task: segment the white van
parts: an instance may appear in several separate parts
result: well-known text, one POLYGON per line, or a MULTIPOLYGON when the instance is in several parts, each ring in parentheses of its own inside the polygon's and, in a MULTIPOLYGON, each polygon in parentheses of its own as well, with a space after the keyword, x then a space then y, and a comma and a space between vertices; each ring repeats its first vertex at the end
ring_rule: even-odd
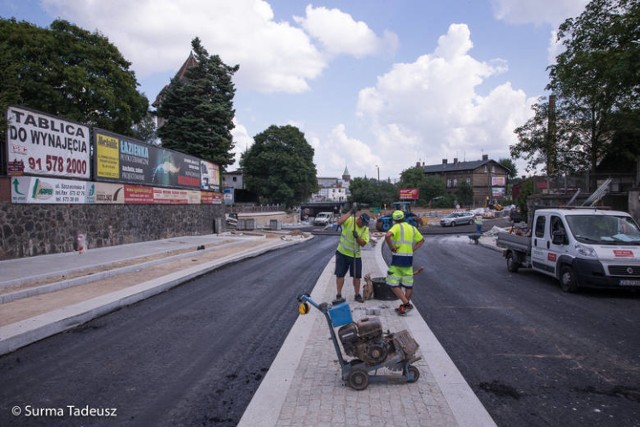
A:
POLYGON ((316 216, 313 222, 313 225, 321 226, 325 226, 332 222, 334 216, 332 212, 321 212, 316 215, 316 216))
POLYGON ((592 208, 539 209, 535 211, 530 236, 519 236, 507 233, 498 233, 497 245, 505 249, 503 253, 507 260, 508 271, 515 272, 521 267, 528 267, 558 279, 563 290, 569 292, 574 292, 580 287, 603 287, 607 288, 640 287, 640 230, 638 224, 627 212, 604 210, 592 208))

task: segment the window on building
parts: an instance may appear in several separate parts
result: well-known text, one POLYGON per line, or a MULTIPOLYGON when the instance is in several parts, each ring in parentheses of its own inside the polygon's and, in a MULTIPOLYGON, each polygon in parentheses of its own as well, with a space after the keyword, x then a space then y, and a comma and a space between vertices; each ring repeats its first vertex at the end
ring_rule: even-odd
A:
POLYGON ((493 164, 491 167, 491 172, 494 173, 495 173, 495 167, 493 164))

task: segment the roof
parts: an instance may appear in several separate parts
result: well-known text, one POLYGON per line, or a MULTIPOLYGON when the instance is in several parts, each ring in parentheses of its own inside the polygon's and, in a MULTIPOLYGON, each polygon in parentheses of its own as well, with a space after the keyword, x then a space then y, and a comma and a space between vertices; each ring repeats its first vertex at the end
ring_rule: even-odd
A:
POLYGON ((467 161, 452 163, 441 164, 431 165, 424 166, 424 173, 440 173, 451 172, 472 171, 490 163, 498 166, 508 172, 507 168, 493 160, 487 159, 488 160, 467 161))
MULTIPOLYGON (((190 52, 189 56, 180 68, 176 74, 174 78, 182 81, 187 70, 197 65, 198 63, 196 58, 193 54, 193 52, 190 52)), ((157 108, 161 103, 165 93, 169 85, 165 85, 160 91, 152 105, 157 108)))

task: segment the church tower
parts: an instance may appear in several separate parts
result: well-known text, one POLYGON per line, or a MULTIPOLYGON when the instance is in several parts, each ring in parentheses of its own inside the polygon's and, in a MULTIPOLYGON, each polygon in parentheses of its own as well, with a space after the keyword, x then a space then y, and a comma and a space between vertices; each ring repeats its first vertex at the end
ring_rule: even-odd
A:
POLYGON ((346 183, 348 183, 350 180, 350 175, 347 166, 345 166, 345 169, 342 176, 342 180, 346 183))

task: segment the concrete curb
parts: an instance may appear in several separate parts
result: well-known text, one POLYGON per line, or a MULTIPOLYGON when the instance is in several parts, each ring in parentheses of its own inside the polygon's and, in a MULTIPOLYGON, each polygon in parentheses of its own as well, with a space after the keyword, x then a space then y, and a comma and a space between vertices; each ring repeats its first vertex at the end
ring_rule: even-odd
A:
MULTIPOLYGON (((322 315, 315 312, 311 315, 299 316, 283 344, 264 378, 239 422, 238 427, 268 427, 277 425, 281 409, 285 401, 304 351, 317 315, 322 315)), ((320 300, 319 296, 324 290, 323 283, 327 283, 334 274, 333 264, 328 263, 316 283, 310 296, 316 301, 320 300)))
POLYGON ((253 249, 226 257, 142 283, 138 285, 114 292, 12 324, 0 327, 0 355, 11 352, 19 348, 64 331, 70 329, 125 306, 130 305, 158 294, 218 268, 245 258, 255 257, 267 252, 307 241, 309 238, 294 240, 278 240, 271 246, 253 249))
MULTIPOLYGON (((69 268, 63 271, 59 270, 40 274, 22 276, 22 277, 10 280, 0 280, 0 289, 3 289, 22 285, 39 280, 45 280, 53 277, 57 277, 64 273, 65 274, 83 273, 90 269, 107 265, 103 262, 94 262, 93 264, 85 265, 81 267, 69 268)), ((53 259, 58 259, 62 262, 68 262, 72 257, 75 258, 81 255, 71 252, 43 255, 53 259)), ((114 246, 100 248, 92 249, 90 251, 92 255, 98 254, 104 251, 114 250, 114 246)), ((28 261, 29 258, 16 259, 0 261, 0 268, 6 263, 28 261)), ((134 247, 140 243, 133 243, 116 246, 121 249, 126 250, 130 247, 134 247)), ((156 254, 171 253, 172 249, 166 249, 154 253, 156 254)), ((129 258, 132 260, 145 258, 149 255, 147 254, 129 258)), ((267 238, 263 235, 247 235, 249 239, 254 239, 258 237, 267 238)), ((171 238, 169 239, 164 239, 158 242, 177 240, 181 238, 171 238)), ((196 248, 201 245, 193 242, 192 247, 196 248)), ((225 235, 215 235, 217 238, 224 239, 225 235)), ((233 236, 236 238, 244 238, 244 236, 233 236)), ((119 261, 115 261, 110 264, 116 264, 119 261)), ((206 238, 209 236, 196 236, 206 238)), ((81 261, 81 258, 76 259, 81 261)))
MULTIPOLYGON (((233 242, 221 245, 215 246, 202 250, 197 250, 197 246, 193 246, 189 252, 137 264, 108 270, 58 282, 25 289, 0 295, 0 304, 2 304, 21 299, 57 291, 68 288, 85 284, 135 271, 143 268, 147 268, 167 262, 197 255, 235 245, 239 242, 233 242)), ((28 283, 29 279, 33 280, 33 278, 19 279, 24 283, 28 283)), ((37 277, 41 279, 44 277, 37 277)))

